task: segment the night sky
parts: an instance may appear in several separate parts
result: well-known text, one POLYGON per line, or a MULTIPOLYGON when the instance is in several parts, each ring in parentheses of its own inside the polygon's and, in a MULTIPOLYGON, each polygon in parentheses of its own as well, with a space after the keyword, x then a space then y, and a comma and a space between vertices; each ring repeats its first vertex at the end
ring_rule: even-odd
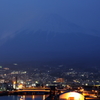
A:
POLYGON ((62 63, 64 62, 76 64, 76 63, 81 64, 89 64, 100 65, 99 61, 100 57, 100 0, 15 0, 0 0, 0 62, 4 62, 31 61, 57 61, 62 63))

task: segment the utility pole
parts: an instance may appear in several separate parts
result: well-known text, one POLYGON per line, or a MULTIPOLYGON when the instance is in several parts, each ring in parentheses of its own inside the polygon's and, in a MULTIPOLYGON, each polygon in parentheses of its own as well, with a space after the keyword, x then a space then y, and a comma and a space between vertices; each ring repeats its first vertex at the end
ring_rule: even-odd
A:
POLYGON ((17 89, 17 75, 15 78, 15 89, 17 89))

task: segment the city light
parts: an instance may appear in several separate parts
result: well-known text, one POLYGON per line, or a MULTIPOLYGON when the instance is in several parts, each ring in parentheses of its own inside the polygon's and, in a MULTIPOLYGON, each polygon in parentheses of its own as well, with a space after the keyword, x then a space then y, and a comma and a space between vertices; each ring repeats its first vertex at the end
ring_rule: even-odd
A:
POLYGON ((59 100, 64 100, 62 99, 67 100, 84 100, 84 96, 81 94, 74 92, 69 92, 67 93, 61 94, 59 98, 59 100))

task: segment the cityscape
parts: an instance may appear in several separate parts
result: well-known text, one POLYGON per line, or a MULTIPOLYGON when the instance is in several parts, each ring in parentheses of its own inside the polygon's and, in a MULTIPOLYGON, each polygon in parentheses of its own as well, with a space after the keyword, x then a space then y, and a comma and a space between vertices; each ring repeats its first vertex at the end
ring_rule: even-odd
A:
POLYGON ((26 66, 22 63, 12 63, 8 65, 0 66, 0 82, 1 84, 6 83, 12 82, 13 85, 15 81, 16 83, 16 77, 17 79, 17 84, 23 84, 23 86, 29 87, 36 86, 36 84, 45 86, 49 86, 51 84, 56 83, 60 83, 64 85, 64 86, 69 85, 84 85, 88 86, 89 84, 89 86, 94 85, 99 85, 100 83, 100 79, 99 74, 100 76, 100 71, 99 67, 93 66, 95 67, 91 67, 91 69, 86 67, 84 67, 84 71, 81 67, 81 69, 74 67, 69 67, 66 65, 42 65, 38 66, 40 65, 34 66, 35 65, 31 66, 33 65, 26 66), (20 69, 16 69, 21 66, 22 66, 20 69))
MULTIPOLYGON (((100 71, 99 67, 95 66, 91 67, 91 69, 86 67, 84 67, 84 69, 85 70, 74 67, 69 67, 66 65, 47 65, 43 64, 39 65, 40 64, 34 65, 28 63, 27 64, 21 63, 16 63, 2 64, 0 67, 0 90, 2 94, 2 91, 16 91, 17 89, 17 93, 19 91, 23 91, 27 90, 28 91, 30 90, 35 92, 37 90, 38 92, 42 89, 49 89, 44 92, 46 92, 51 89, 53 89, 50 87, 56 87, 56 96, 60 89, 61 91, 59 92, 70 91, 68 90, 73 91, 82 92, 84 96, 91 100, 91 99, 99 97, 99 95, 100 77, 99 78, 100 71), (18 68, 21 66, 22 66, 20 69, 18 68), (35 91, 34 90, 35 88, 35 91), (57 91, 58 89, 58 92, 57 91)), ((47 98, 43 99, 45 100, 47 98)))

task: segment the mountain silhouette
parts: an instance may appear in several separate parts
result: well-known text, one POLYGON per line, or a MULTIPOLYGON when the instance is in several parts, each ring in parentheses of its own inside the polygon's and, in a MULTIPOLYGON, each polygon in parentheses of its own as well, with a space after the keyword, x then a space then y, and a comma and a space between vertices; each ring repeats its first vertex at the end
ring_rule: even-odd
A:
POLYGON ((68 21, 67 21, 61 17, 56 15, 46 15, 36 19, 38 19, 39 20, 34 19, 25 27, 17 32, 16 33, 15 37, 11 38, 13 39, 8 39, 8 41, 0 47, 1 62, 2 60, 6 60, 8 59, 10 61, 15 60, 13 61, 22 60, 24 61, 29 60, 60 60, 58 61, 62 60, 69 61, 70 58, 70 61, 80 61, 80 60, 85 62, 88 61, 96 61, 99 59, 100 53, 99 54, 100 48, 100 38, 97 31, 95 35, 95 32, 93 31, 85 29, 68 21))

